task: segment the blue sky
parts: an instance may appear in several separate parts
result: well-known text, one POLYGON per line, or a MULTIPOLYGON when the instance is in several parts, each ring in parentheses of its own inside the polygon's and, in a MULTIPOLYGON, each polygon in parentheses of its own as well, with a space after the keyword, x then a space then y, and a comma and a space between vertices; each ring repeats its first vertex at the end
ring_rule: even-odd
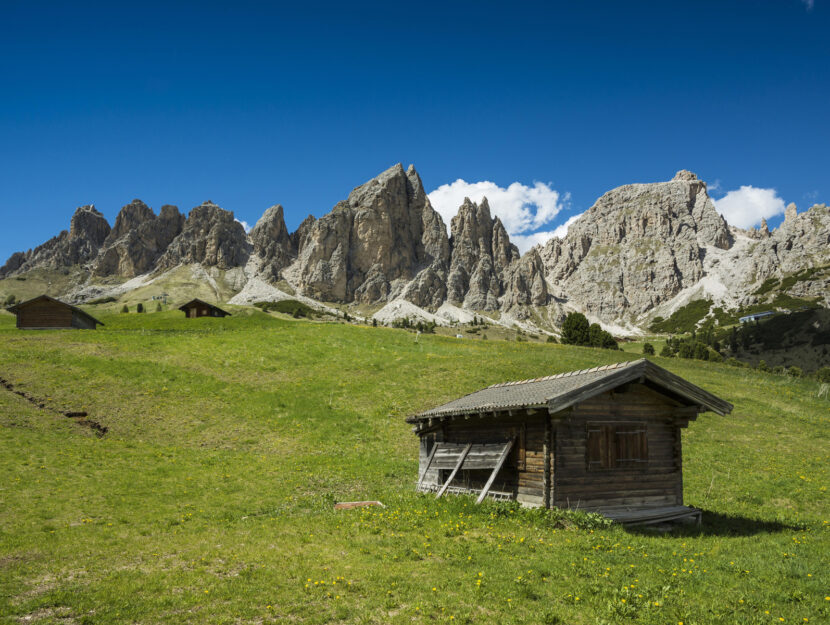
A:
POLYGON ((688 168, 716 187, 715 197, 744 186, 773 190, 775 201, 796 202, 802 211, 815 201, 830 202, 830 36, 830 2, 797 0, 664 2, 520 3, 489 2, 391 3, 64 3, 7 0, 0 5, 0 257, 35 246, 66 227, 76 206, 93 202, 112 222, 121 206, 138 196, 155 209, 168 202, 185 211, 209 198, 252 225, 269 205, 283 203, 291 230, 308 214, 323 215, 353 188, 396 162, 415 163, 429 192, 459 179, 503 188, 540 183, 556 192, 554 218, 525 222, 523 234, 550 230, 589 207, 600 194, 620 184, 670 179, 677 169, 688 168))

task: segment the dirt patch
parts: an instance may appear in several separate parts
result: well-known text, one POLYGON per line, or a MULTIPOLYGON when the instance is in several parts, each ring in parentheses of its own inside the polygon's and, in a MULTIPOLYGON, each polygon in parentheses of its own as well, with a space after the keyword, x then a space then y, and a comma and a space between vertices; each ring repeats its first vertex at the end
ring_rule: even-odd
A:
POLYGON ((36 397, 26 392, 15 388, 13 384, 0 376, 0 386, 26 400, 40 409, 69 418, 79 425, 90 429, 99 437, 103 437, 108 431, 107 427, 92 419, 88 415, 86 411, 62 411, 52 407, 48 406, 46 401, 41 398, 36 397))

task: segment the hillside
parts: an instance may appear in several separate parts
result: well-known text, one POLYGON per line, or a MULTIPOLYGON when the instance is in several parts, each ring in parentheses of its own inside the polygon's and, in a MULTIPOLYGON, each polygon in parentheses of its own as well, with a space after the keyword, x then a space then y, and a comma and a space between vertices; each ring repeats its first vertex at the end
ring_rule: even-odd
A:
POLYGON ((827 498, 830 401, 815 382, 694 361, 656 358, 659 364, 735 404, 731 417, 704 414, 683 433, 686 502, 706 510, 702 530, 687 529, 664 535, 622 530, 585 515, 557 515, 492 503, 476 508, 468 498, 435 499, 414 493, 418 445, 403 417, 492 383, 583 368, 630 358, 621 352, 543 344, 471 341, 332 322, 299 321, 237 306, 226 319, 183 320, 180 313, 109 314, 101 307, 91 309, 107 324, 95 332, 16 331, 11 316, 0 312, 0 377, 36 403, 0 388, 0 515, 0 622, 154 623, 325 622, 400 623, 719 623, 822 622, 830 618, 825 560, 829 548, 827 498), (334 501, 380 499, 387 508, 333 512, 334 501), (59 412, 82 411, 108 430, 105 436, 59 412))

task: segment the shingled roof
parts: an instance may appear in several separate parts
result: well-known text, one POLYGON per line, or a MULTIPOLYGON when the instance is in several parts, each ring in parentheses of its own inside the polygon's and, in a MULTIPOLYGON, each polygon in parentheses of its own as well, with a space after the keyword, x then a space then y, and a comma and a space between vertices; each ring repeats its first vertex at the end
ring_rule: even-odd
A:
POLYGON ((552 414, 599 394, 633 381, 643 381, 689 405, 697 405, 722 415, 728 414, 733 408, 732 404, 713 395, 645 359, 640 359, 533 379, 496 384, 427 411, 408 417, 406 422, 415 423, 429 418, 533 408, 545 408, 552 414))

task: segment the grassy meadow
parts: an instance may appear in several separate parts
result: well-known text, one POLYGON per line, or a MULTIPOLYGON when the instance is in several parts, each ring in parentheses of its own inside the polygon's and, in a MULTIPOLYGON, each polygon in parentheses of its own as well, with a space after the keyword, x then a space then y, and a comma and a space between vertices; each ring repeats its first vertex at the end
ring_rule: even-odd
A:
POLYGON ((631 353, 514 341, 473 341, 331 322, 297 320, 241 308, 231 318, 186 320, 177 312, 120 315, 99 311, 106 325, 96 331, 17 331, 12 316, 0 312, 0 376, 45 405, 44 409, 0 387, 0 623, 502 623, 587 624, 830 623, 830 512, 827 494, 830 453, 830 401, 815 382, 691 360, 654 358, 657 363, 736 404, 731 417, 703 414, 684 433, 685 502, 705 509, 704 526, 663 533, 627 530, 591 515, 550 512, 491 502, 476 507, 468 496, 441 499, 412 492, 417 475, 417 441, 403 417, 498 381, 533 377, 639 357, 631 353), (55 411, 83 411, 109 429, 104 437, 55 411), (387 507, 334 512, 334 502, 377 498, 387 507))

